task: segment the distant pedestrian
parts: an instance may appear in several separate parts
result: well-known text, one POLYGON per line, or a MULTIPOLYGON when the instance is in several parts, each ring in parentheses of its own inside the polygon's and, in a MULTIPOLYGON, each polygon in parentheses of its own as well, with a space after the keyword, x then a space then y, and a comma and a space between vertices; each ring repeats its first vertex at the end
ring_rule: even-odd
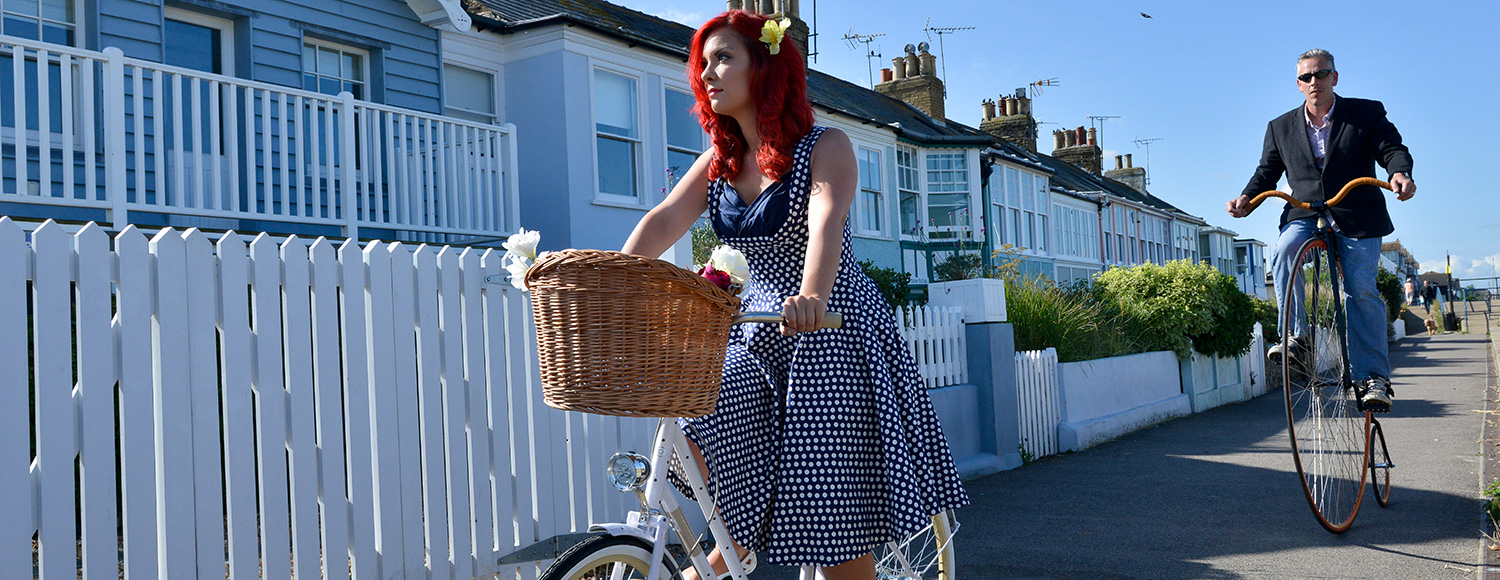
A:
MULTIPOLYGON (((1246 216, 1251 197, 1275 187, 1284 174, 1295 198, 1305 202, 1323 202, 1351 180, 1374 176, 1377 163, 1389 172, 1389 184, 1402 202, 1414 196, 1417 187, 1410 176, 1414 162, 1396 127, 1390 122, 1380 101, 1343 97, 1333 93, 1339 79, 1331 53, 1315 48, 1298 56, 1295 81, 1305 98, 1303 104, 1269 122, 1265 135, 1262 160, 1241 195, 1227 203, 1226 209, 1234 217, 1246 216)), ((1340 205, 1329 209, 1344 270, 1349 341, 1348 352, 1354 378, 1367 386, 1361 402, 1375 411, 1388 411, 1391 405, 1385 307, 1375 282, 1382 238, 1394 231, 1383 193, 1374 186, 1356 187, 1340 205)), ((1279 308, 1285 313, 1297 248, 1317 233, 1315 212, 1286 205, 1282 213, 1273 270, 1279 308)), ((1280 344, 1270 350, 1267 358, 1297 357, 1306 348, 1297 328, 1291 328, 1288 355, 1280 344)))
POLYGON ((1407 305, 1414 305, 1415 295, 1415 287, 1414 278, 1409 275, 1404 284, 1404 299, 1407 305))
POLYGON ((1437 288, 1429 281, 1424 281, 1422 294, 1425 312, 1430 315, 1431 305, 1437 296, 1437 288))

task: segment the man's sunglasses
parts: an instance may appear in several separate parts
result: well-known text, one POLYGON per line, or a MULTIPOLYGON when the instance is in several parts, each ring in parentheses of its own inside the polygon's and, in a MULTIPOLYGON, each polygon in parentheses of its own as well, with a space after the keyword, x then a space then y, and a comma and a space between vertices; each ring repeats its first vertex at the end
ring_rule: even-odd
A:
POLYGON ((1325 69, 1310 73, 1306 73, 1296 76, 1298 80, 1304 83, 1311 83, 1315 79, 1323 79, 1336 71, 1329 69, 1325 69))

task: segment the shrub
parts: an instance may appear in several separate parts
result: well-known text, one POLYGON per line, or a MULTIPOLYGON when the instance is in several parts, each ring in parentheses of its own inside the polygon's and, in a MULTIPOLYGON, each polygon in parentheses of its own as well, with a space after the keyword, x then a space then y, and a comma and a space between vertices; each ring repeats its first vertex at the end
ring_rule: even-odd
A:
POLYGON ((859 265, 866 275, 873 281, 888 304, 894 308, 898 308, 907 305, 909 301, 911 274, 894 269, 875 266, 871 260, 860 260, 859 265))
POLYGON ((1162 265, 1143 264, 1127 268, 1114 268, 1100 274, 1096 282, 1102 299, 1117 306, 1126 317, 1126 330, 1143 350, 1171 350, 1182 358, 1190 357, 1195 348, 1206 355, 1219 357, 1236 356, 1248 351, 1250 334, 1256 315, 1250 298, 1239 290, 1233 279, 1208 265, 1179 260, 1162 265))
POLYGON ((692 227, 690 231, 691 238, 693 267, 709 262, 713 249, 722 244, 710 223, 700 222, 692 227))
POLYGON ((987 273, 982 255, 959 250, 952 253, 947 258, 933 266, 935 281, 939 282, 963 280, 983 277, 987 273))
POLYGON ((1096 299, 1086 284, 1060 288, 1044 277, 1011 277, 1006 280, 1007 318, 1014 326, 1016 351, 1040 350, 1050 347, 1057 348, 1059 362, 1074 362, 1134 353, 1121 326, 1119 311, 1096 299))
POLYGON ((1393 322, 1399 318, 1404 298, 1401 283, 1396 276, 1388 271, 1384 267, 1380 267, 1377 274, 1376 282, 1377 288, 1386 305, 1388 323, 1393 322))
POLYGON ((1278 328, 1280 315, 1275 300, 1261 299, 1253 299, 1256 321, 1262 324, 1262 335, 1268 344, 1278 343, 1280 339, 1278 328))

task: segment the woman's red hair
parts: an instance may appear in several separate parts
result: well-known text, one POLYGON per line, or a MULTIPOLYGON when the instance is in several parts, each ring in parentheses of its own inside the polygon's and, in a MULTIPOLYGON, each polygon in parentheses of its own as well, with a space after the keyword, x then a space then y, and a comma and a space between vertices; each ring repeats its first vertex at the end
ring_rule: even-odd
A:
POLYGON ((735 118, 717 114, 712 110, 701 74, 706 65, 703 48, 708 36, 721 28, 733 29, 750 54, 752 70, 751 83, 752 98, 756 107, 756 130, 762 142, 755 155, 762 173, 776 180, 791 167, 794 143, 812 130, 814 115, 807 98, 805 63, 800 51, 788 37, 780 42, 778 54, 770 54, 767 45, 759 40, 767 16, 734 9, 712 18, 698 29, 691 40, 687 74, 696 100, 693 110, 706 132, 710 135, 716 154, 709 167, 708 179, 732 179, 740 174, 742 154, 748 145, 735 118))

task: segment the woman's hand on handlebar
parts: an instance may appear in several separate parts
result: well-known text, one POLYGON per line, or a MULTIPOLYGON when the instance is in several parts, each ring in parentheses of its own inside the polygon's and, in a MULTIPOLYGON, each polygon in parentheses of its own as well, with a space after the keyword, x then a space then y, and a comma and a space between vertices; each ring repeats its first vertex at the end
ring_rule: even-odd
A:
POLYGON ((1241 195, 1227 202, 1226 208, 1231 217, 1240 218, 1247 216, 1250 212, 1249 204, 1251 198, 1241 195))
POLYGON ((781 333, 786 336, 792 336, 801 332, 812 332, 822 328, 827 306, 826 300, 817 296, 799 294, 787 297, 783 305, 783 317, 785 321, 781 326, 781 333))

